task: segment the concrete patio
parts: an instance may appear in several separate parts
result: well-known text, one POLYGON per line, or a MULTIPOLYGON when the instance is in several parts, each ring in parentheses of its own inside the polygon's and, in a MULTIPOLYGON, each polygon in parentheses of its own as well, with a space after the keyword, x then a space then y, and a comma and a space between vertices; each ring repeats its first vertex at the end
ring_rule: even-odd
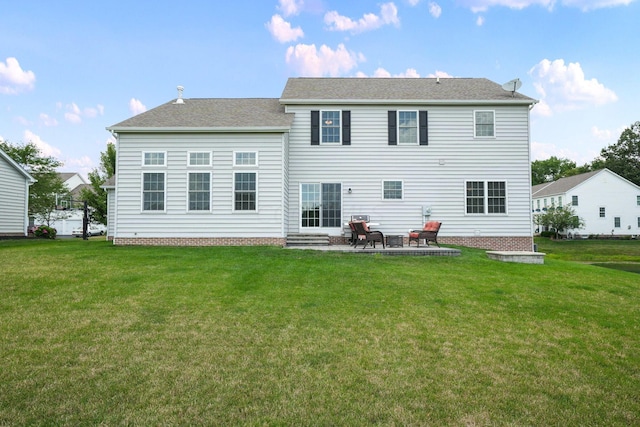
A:
POLYGON ((439 248, 435 245, 416 247, 416 245, 399 247, 387 247, 383 249, 381 244, 376 244, 376 248, 371 247, 370 245, 363 249, 361 244, 358 248, 348 245, 291 245, 285 246, 286 249, 299 250, 312 250, 350 253, 368 255, 372 255, 376 254, 392 256, 459 256, 462 252, 458 249, 442 247, 439 248))

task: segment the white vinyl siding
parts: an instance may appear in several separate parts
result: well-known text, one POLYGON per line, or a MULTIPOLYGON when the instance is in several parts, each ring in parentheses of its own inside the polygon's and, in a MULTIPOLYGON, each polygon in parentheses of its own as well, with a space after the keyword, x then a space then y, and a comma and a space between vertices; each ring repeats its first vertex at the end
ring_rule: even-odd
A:
MULTIPOLYGON (((429 147, 412 144, 388 145, 388 111, 408 111, 407 105, 338 105, 334 108, 351 111, 351 143, 349 147, 328 145, 319 151, 309 144, 311 111, 323 109, 318 105, 303 106, 288 105, 285 111, 296 114, 290 135, 289 200, 288 233, 300 232, 300 184, 315 182, 341 182, 343 195, 342 215, 344 225, 354 214, 369 214, 373 222, 380 223, 376 228, 384 233, 403 234, 424 224, 422 206, 432 206, 432 218, 443 222, 442 234, 452 236, 531 236, 530 177, 524 172, 530 169, 528 106, 490 106, 501 119, 495 125, 497 138, 474 138, 474 106, 422 105, 411 106, 414 111, 429 110, 429 147), (506 204, 507 214, 495 215, 475 215, 472 222, 465 211, 465 195, 463 183, 471 178, 475 180, 508 182, 506 204), (381 181, 403 181, 403 200, 384 200, 381 196, 381 181)), ((329 235, 343 235, 348 231, 343 227, 332 231, 328 229, 329 235)))
POLYGON ((265 237, 284 238, 283 223, 284 154, 286 134, 278 133, 221 134, 205 133, 183 134, 128 134, 121 131, 119 138, 117 163, 118 177, 116 196, 115 241, 120 238, 171 237, 211 238, 218 237, 248 238, 265 237), (234 168, 234 152, 254 152, 259 154, 259 165, 254 167, 259 181, 256 205, 260 209, 255 211, 243 211, 240 216, 234 209, 234 172, 248 171, 247 167, 234 168), (166 168, 144 167, 142 172, 164 172, 166 177, 165 212, 161 215, 152 211, 141 211, 142 188, 141 169, 142 152, 166 152, 166 168), (188 166, 188 152, 211 152, 211 166, 207 172, 211 172, 211 208, 205 216, 188 211, 188 172, 205 172, 201 166, 194 167, 188 166), (260 223, 260 230, 247 225, 260 223))
POLYGON ((25 176, 18 171, 13 165, 9 163, 2 157, 0 157, 0 235, 26 235, 27 227, 28 183, 25 176))

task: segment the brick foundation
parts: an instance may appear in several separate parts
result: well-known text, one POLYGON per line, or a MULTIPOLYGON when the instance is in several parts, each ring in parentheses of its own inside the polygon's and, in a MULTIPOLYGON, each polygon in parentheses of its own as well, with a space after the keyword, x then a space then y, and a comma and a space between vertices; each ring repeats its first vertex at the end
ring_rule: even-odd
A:
POLYGON ((133 246, 135 245, 140 246, 257 246, 268 245, 285 246, 286 238, 239 238, 235 237, 221 238, 185 238, 181 237, 171 238, 114 238, 114 245, 133 246))

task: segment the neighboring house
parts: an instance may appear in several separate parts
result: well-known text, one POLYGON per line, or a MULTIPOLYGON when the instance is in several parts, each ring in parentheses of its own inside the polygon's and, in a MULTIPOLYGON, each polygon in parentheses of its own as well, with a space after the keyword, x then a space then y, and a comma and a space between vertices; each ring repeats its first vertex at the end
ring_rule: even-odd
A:
POLYGON ((532 250, 529 111, 536 101, 519 93, 508 92, 487 79, 387 78, 289 78, 280 99, 185 99, 179 98, 107 128, 117 138, 116 186, 109 188, 109 228, 115 244, 216 245, 285 244, 287 236, 298 233, 320 233, 328 235, 332 243, 344 243, 351 214, 367 214, 383 233, 406 235, 410 229, 420 228, 427 219, 442 221, 439 242, 476 247, 509 250, 532 250))
POLYGON ((27 236, 28 232, 28 214, 29 186, 35 182, 35 179, 16 162, 3 151, 0 151, 0 236, 27 236))
POLYGON ((63 172, 58 174, 67 189, 69 193, 68 197, 59 197, 56 204, 57 209, 52 215, 52 220, 49 225, 57 230, 57 235, 71 235, 73 230, 82 227, 83 217, 84 213, 82 201, 80 195, 82 188, 92 188, 80 174, 72 172, 63 172))
POLYGON ((640 187, 611 171, 607 169, 599 170, 560 179, 553 182, 540 184, 532 187, 532 208, 534 215, 540 214, 550 207, 557 207, 570 206, 578 216, 584 220, 585 228, 567 231, 567 233, 585 235, 640 235, 640 187))

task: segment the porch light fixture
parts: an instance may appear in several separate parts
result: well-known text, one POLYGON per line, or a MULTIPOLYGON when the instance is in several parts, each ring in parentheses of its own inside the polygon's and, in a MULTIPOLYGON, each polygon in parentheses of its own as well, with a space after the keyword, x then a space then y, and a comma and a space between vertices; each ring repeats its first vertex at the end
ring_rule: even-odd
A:
POLYGON ((348 188, 348 193, 351 194, 352 192, 352 188, 348 188))
POLYGON ((332 120, 325 120, 325 125, 331 125, 333 123, 332 120))

